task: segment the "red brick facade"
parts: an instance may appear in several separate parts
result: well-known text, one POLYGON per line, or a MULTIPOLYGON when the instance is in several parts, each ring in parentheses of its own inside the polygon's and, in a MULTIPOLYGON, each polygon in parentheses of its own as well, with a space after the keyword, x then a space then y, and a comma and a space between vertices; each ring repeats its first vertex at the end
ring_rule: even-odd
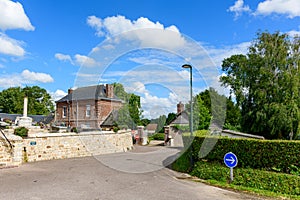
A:
MULTIPOLYGON (((97 97, 93 99, 88 98, 86 99, 79 99, 74 98, 73 100, 65 100, 67 96, 60 100, 56 102, 56 123, 63 123, 68 126, 72 127, 85 128, 99 128, 103 122, 113 110, 117 110, 122 107, 123 104, 121 100, 117 99, 114 99, 113 86, 108 84, 103 91, 105 92, 105 96, 100 96, 101 98, 97 97)), ((71 90, 69 90, 69 95, 74 92, 71 90)))

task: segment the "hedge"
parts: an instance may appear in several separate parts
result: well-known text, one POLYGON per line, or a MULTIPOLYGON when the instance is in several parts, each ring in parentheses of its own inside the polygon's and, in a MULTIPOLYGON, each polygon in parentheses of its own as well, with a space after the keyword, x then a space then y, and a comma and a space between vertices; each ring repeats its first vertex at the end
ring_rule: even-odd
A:
MULTIPOLYGON (((276 193, 292 195, 300 195, 300 178, 299 176, 281 173, 271 172, 261 170, 257 170, 241 168, 234 168, 234 180, 230 183, 232 184, 245 187, 254 188, 261 190, 271 191, 276 193)), ((229 181, 229 168, 225 167, 225 166, 218 163, 212 163, 200 161, 195 164, 193 171, 190 174, 206 180, 216 180, 221 182, 225 182, 225 183, 229 181)))
MULTIPOLYGON (((209 161, 215 161, 223 165, 223 161, 224 155, 228 152, 233 152, 237 156, 238 160, 238 167, 247 168, 270 170, 274 170, 282 172, 289 173, 293 170, 300 169, 300 141, 270 140, 241 139, 208 137, 195 137, 192 144, 193 150, 193 157, 196 161, 201 159, 199 152, 202 144, 205 138, 207 143, 211 143, 212 144, 216 143, 212 151, 211 150, 205 158, 209 161)), ((203 152, 203 146, 201 151, 203 152)), ((207 147, 210 148, 209 144, 207 147)))

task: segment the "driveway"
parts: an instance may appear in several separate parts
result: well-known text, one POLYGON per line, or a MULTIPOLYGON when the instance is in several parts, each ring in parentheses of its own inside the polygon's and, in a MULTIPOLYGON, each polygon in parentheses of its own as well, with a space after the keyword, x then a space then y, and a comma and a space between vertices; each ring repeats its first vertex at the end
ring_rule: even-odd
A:
POLYGON ((60 160, 44 161, 33 163, 28 163, 16 168, 4 169, 0 169, 0 199, 11 200, 25 199, 28 200, 54 200, 58 199, 85 200, 151 200, 157 199, 168 200, 212 200, 219 199, 221 200, 260 199, 256 197, 230 191, 187 180, 178 179, 177 177, 184 177, 184 174, 178 173, 164 167, 175 158, 179 151, 177 148, 155 147, 143 147, 137 146, 134 150, 129 152, 90 157, 79 158, 60 160))

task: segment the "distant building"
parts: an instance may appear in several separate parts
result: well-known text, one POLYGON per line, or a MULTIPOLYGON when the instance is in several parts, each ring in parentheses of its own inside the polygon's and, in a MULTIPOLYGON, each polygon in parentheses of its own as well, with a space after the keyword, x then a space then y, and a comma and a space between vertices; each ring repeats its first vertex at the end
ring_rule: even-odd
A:
POLYGON ((148 135, 151 135, 155 133, 157 128, 158 124, 148 124, 145 129, 146 130, 147 130, 148 135))
MULTIPOLYGON (((60 125, 63 124, 70 127, 84 128, 91 129, 100 128, 102 124, 113 111, 117 110, 122 107, 123 101, 114 95, 114 89, 113 85, 108 84, 104 85, 97 85, 78 88, 74 90, 70 89, 68 91, 68 95, 57 101, 56 102, 56 123, 60 125)), ((108 124, 105 125, 108 126, 108 124)))

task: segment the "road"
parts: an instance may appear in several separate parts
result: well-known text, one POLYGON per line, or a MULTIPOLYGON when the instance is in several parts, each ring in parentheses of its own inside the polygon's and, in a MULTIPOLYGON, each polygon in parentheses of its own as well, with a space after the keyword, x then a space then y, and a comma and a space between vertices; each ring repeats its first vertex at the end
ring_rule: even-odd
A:
POLYGON ((206 185, 205 184, 188 180, 178 179, 178 177, 183 177, 186 175, 175 172, 165 167, 179 151, 178 149, 167 148, 163 147, 136 147, 133 151, 124 153, 60 160, 44 161, 32 163, 27 163, 19 167, 6 169, 0 169, 0 199, 11 200, 25 199, 26 200, 54 200, 58 199, 85 200, 155 200, 157 199, 168 200, 232 200, 251 199, 255 200, 259 198, 206 185))

